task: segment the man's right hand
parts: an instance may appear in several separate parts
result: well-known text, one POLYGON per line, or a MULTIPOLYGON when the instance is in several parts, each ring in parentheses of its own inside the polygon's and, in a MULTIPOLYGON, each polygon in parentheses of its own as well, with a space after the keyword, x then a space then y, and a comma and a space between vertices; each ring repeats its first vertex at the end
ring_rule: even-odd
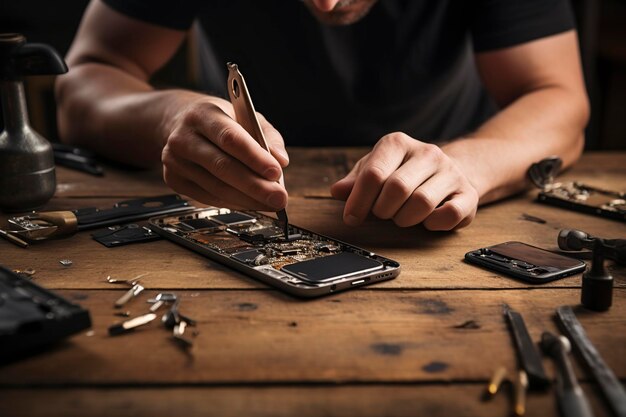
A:
POLYGON ((282 137, 278 131, 261 115, 257 114, 271 154, 262 148, 234 119, 234 112, 230 103, 214 96, 191 100, 174 114, 170 123, 165 123, 168 127, 168 134, 162 153, 163 173, 165 182, 176 192, 186 195, 199 202, 219 207, 268 211, 276 211, 285 207, 287 203, 287 193, 283 185, 277 182, 289 161, 282 137))
POLYGON ((101 1, 93 0, 89 5, 67 58, 70 72, 57 80, 56 90, 61 138, 67 143, 91 149, 114 160, 143 167, 152 167, 159 163, 159 155, 163 165, 165 181, 172 189, 202 203, 238 209, 279 210, 287 204, 287 193, 283 185, 277 183, 288 160, 281 135, 259 114, 260 123, 272 154, 262 148, 234 119, 234 112, 230 102, 219 98, 178 89, 156 90, 148 83, 151 76, 171 58, 184 40, 188 31, 168 28, 142 21, 122 14, 101 1))

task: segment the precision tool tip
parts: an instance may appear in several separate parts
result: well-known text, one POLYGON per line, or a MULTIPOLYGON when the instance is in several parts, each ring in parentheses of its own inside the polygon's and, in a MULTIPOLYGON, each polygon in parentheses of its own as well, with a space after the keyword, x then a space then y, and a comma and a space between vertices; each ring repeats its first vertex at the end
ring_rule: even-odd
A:
POLYGON ((9 232, 0 229, 0 236, 4 237, 6 240, 17 245, 18 246, 24 248, 26 248, 30 245, 25 241, 23 240, 9 232))
POLYGON ((515 416, 524 416, 526 409, 526 392, 528 388, 528 378, 526 372, 521 369, 518 374, 517 379, 515 383, 515 416))
POLYGON ((289 240, 289 226, 287 214, 285 209, 283 209, 277 212, 277 216, 282 226, 285 240, 289 240))
POLYGON ((508 313, 512 311, 511 307, 506 303, 503 303, 502 306, 504 315, 508 315, 508 313))

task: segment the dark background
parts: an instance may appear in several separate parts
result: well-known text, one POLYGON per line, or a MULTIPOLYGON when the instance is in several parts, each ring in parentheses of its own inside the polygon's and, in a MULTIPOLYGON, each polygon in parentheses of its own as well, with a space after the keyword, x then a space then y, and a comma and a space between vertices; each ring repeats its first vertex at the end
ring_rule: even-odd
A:
MULTIPOLYGON (((596 150, 626 149, 626 23, 626 0, 572 0, 578 23, 582 55, 587 85, 592 104, 592 118, 587 130, 586 149, 596 150)), ((53 45, 63 56, 67 51, 89 0, 0 0, 0 32, 21 32, 32 42, 43 42, 53 45)), ((27 83, 27 98, 32 126, 47 138, 57 141, 54 100, 52 89, 53 77, 31 77, 27 83)), ((172 85, 193 87, 195 80, 192 48, 187 44, 178 53, 175 59, 157 74, 152 81, 157 85, 163 86, 172 85)))

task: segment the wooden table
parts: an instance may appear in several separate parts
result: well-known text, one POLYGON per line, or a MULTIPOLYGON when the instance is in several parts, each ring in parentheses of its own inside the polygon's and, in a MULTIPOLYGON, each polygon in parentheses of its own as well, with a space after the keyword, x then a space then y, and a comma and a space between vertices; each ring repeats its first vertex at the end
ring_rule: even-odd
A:
MULTIPOLYGON (((342 203, 329 198, 329 185, 344 175, 365 149, 291 149, 292 162, 285 175, 290 194, 289 210, 291 223, 368 248, 403 264, 399 278, 385 283, 309 301, 295 299, 166 241, 106 249, 84 232, 67 239, 42 243, 24 250, 0 240, 0 263, 13 269, 35 268, 34 281, 90 309, 94 331, 81 333, 48 352, 0 368, 0 415, 5 416, 291 416, 503 416, 509 414, 509 401, 503 394, 486 403, 479 398, 496 366, 516 367, 515 352, 501 312, 504 301, 523 314, 534 341, 544 330, 557 331, 552 315, 558 306, 579 304, 581 275, 534 287, 461 262, 467 250, 515 239, 554 250, 559 229, 569 227, 608 237, 626 237, 626 224, 538 204, 534 201, 535 191, 481 208, 471 227, 452 233, 433 233, 419 227, 400 229, 390 222, 371 219, 356 229, 341 224, 342 203), (181 310, 199 321, 192 354, 186 354, 171 341, 169 333, 156 321, 132 334, 109 338, 106 328, 121 319, 114 316, 113 303, 124 290, 106 283, 105 276, 132 277, 147 273, 142 282, 148 290, 129 307, 135 315, 147 310, 146 298, 166 289, 182 296, 181 310), (524 214, 544 219, 545 224, 526 220, 524 214), (58 263, 64 257, 74 261, 70 268, 58 263)), ((93 206, 107 207, 119 199, 168 193, 156 172, 132 172, 109 168, 103 179, 59 168, 57 194, 45 209, 63 209, 93 206)), ((578 316, 601 354, 623 382, 626 377, 626 268, 609 264, 616 283, 613 309, 604 313, 581 312, 578 316)), ((591 153, 562 177, 621 190, 626 184, 626 153, 591 153)), ((528 413, 532 417, 558 415, 552 392, 529 394, 528 413)), ((598 416, 609 415, 586 373, 577 364, 577 372, 598 416)))

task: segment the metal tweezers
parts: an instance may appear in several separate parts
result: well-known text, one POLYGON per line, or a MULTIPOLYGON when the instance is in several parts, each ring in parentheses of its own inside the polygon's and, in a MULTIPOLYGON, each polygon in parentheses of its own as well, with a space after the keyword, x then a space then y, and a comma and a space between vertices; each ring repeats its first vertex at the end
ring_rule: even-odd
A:
MULTIPOLYGON (((238 69, 237 64, 229 63, 227 65, 229 71, 228 84, 227 88, 237 121, 259 144, 262 148, 269 152, 270 150, 265 138, 259 122, 248 90, 242 75, 238 69)), ((285 240, 289 240, 289 224, 286 209, 283 209, 276 212, 279 221, 283 229, 285 240)), ((282 174, 279 183, 285 183, 282 174)))

